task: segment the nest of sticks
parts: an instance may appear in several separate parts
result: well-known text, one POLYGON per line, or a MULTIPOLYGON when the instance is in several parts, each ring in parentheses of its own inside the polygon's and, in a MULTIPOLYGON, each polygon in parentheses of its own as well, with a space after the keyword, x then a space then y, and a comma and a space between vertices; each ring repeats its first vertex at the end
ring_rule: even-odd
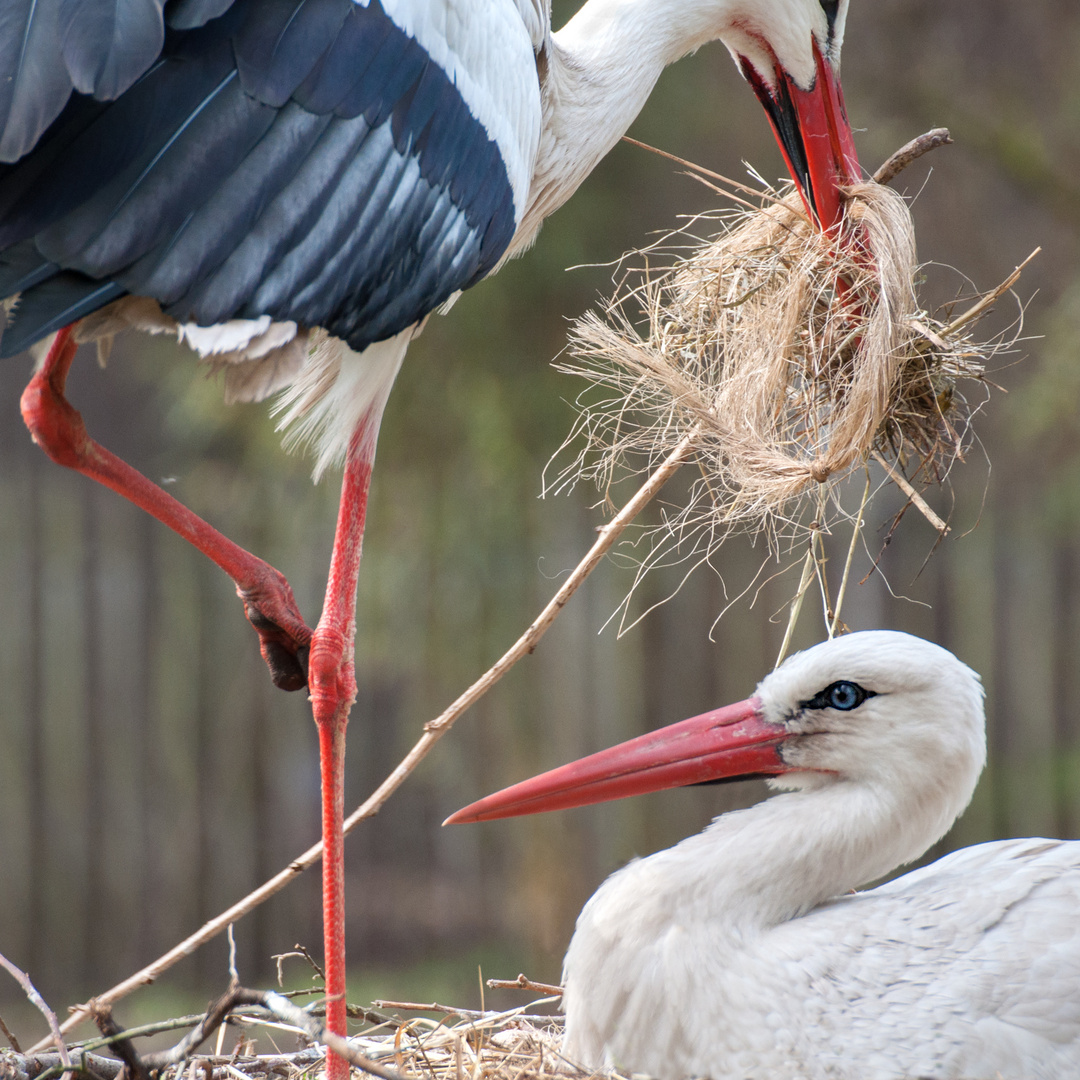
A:
POLYGON ((681 505, 668 505, 641 567, 708 557, 733 529, 767 534, 771 551, 806 536, 808 529, 828 529, 829 517, 844 516, 837 490, 844 480, 873 460, 945 531, 913 486, 942 482, 968 446, 973 412, 964 390, 974 386, 985 399, 987 364, 1015 343, 1019 325, 987 342, 974 340, 972 328, 1019 276, 1019 270, 994 291, 936 316, 922 309, 915 291, 919 270, 911 214, 904 199, 882 183, 870 182, 852 186, 840 229, 824 235, 812 224, 793 189, 758 191, 758 205, 738 197, 739 210, 693 221, 673 237, 627 258, 615 294, 602 311, 588 313, 575 325, 564 371, 587 378, 591 386, 577 398, 579 417, 565 445, 579 450, 548 488, 555 491, 590 478, 605 492, 624 474, 650 473, 673 455, 696 462, 698 472, 681 505), (692 235, 704 224, 720 230, 703 240, 692 235))
MULTIPOLYGON (((290 1001, 291 995, 242 988, 235 984, 203 1013, 123 1031, 108 1008, 91 1004, 102 1037, 64 1046, 62 1050, 25 1054, 15 1045, 9 1050, 0 1049, 0 1076, 10 1080, 59 1080, 65 1073, 90 1080, 295 1080, 323 1073, 327 1044, 350 1062, 355 1075, 397 1080, 582 1080, 589 1075, 561 1056, 562 1016, 534 1012, 536 1006, 550 1006, 558 997, 549 995, 529 1005, 504 1011, 480 1011, 406 1002, 376 1001, 370 1010, 349 1006, 352 1028, 361 1023, 364 1029, 346 1039, 331 1034, 323 1027, 321 1002, 305 1009, 290 1001), (189 1032, 170 1050, 139 1054, 134 1040, 184 1027, 189 1032), (257 1052, 259 1039, 272 1043, 273 1052, 257 1052), (292 1038, 300 1045, 296 1050, 285 1049, 292 1038)), ((520 975, 514 986, 538 987, 520 975)))

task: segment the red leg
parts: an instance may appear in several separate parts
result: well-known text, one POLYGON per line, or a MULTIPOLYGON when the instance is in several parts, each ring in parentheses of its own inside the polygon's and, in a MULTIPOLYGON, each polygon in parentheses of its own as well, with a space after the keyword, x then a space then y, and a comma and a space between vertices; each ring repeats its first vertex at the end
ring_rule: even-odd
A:
MULTIPOLYGON (((349 712, 356 695, 354 659, 356 593, 374 446, 371 430, 381 419, 377 411, 365 417, 352 438, 346 462, 332 560, 322 616, 314 632, 310 651, 309 683, 314 715, 319 731, 322 785, 324 944, 328 1029, 340 1035, 346 1035, 344 913, 343 790, 345 735, 349 712)), ((343 1058, 327 1053, 327 1080, 346 1080, 350 1067, 343 1058)))
POLYGON ((69 327, 59 332, 41 368, 34 374, 21 399, 22 414, 35 442, 57 463, 74 469, 114 490, 180 534, 222 568, 235 581, 238 594, 244 603, 246 616, 260 636, 260 648, 275 684, 284 690, 300 690, 307 682, 305 666, 312 633, 300 616, 289 583, 276 569, 233 543, 136 470, 96 443, 87 433, 81 416, 64 397, 65 380, 77 348, 69 327))

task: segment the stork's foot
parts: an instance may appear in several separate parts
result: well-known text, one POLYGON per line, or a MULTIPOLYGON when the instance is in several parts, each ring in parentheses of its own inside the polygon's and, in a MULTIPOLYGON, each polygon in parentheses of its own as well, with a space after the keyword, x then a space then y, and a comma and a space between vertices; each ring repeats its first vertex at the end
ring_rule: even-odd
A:
POLYGON ((312 632, 299 614, 291 588, 284 576, 267 564, 264 580, 248 589, 237 584, 237 592, 244 604, 245 615, 259 636, 261 654, 269 670, 274 686, 286 691, 302 690, 308 683, 308 661, 312 632))
POLYGON ((21 399, 22 414, 35 442, 57 463, 77 471, 114 490, 161 521, 208 556, 234 580, 247 617, 259 635, 261 651, 275 685, 284 690, 298 690, 307 685, 308 650, 313 634, 298 612, 292 590, 284 576, 267 563, 239 547, 137 471, 91 439, 79 413, 65 398, 66 378, 77 348, 69 327, 58 333, 43 364, 34 374, 21 399))
POLYGON ((265 562, 255 584, 237 584, 237 595, 244 601, 244 614, 259 636, 259 651, 266 662, 274 686, 281 690, 301 690, 308 685, 308 653, 311 647, 311 627, 301 618, 292 589, 282 573, 265 562))

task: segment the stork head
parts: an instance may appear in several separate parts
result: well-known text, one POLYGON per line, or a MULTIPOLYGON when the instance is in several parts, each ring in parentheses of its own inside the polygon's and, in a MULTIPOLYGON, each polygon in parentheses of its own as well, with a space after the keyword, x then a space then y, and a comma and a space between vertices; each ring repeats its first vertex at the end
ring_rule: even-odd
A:
POLYGON ((845 782, 861 785, 898 804, 913 805, 934 818, 926 826, 927 835, 941 836, 969 801, 985 759, 982 689, 977 675, 946 650, 908 634, 872 630, 832 639, 793 656, 761 682, 753 697, 645 735, 508 788, 455 813, 447 823, 478 821, 582 805, 689 784, 766 775, 779 787, 811 789, 845 782))
POLYGON ((789 170, 811 215, 827 230, 839 223, 843 201, 838 188, 860 180, 860 171, 839 80, 839 65, 849 0, 732 0, 727 15, 728 26, 721 38, 765 109, 789 170))

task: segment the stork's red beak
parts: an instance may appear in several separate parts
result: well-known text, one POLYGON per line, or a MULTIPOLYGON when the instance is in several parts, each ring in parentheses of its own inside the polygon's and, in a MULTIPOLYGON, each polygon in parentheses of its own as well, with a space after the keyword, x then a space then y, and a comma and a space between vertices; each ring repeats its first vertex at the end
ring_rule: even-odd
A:
POLYGON ((771 89, 752 65, 744 58, 741 65, 745 76, 765 108, 789 170, 799 189, 807 209, 826 232, 841 220, 843 201, 840 188, 858 181, 861 175, 841 88, 832 66, 821 54, 815 41, 816 78, 810 90, 802 90, 778 62, 775 66, 775 89, 771 89))
POLYGON ((444 824, 482 821, 574 807, 681 786, 730 778, 775 775, 790 770, 779 755, 779 745, 789 734, 783 726, 765 721, 758 698, 751 699, 697 716, 641 736, 520 783, 489 796, 451 815, 444 824))

